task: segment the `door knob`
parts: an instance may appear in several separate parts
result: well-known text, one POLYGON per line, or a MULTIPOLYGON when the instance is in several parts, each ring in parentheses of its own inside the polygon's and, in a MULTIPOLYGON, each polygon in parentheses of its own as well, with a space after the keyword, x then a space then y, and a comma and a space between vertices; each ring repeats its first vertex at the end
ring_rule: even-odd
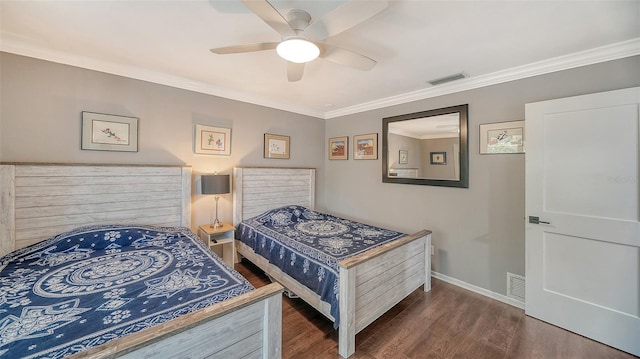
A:
POLYGON ((539 220, 541 219, 537 216, 529 216, 529 223, 536 224, 550 224, 550 222, 539 220))

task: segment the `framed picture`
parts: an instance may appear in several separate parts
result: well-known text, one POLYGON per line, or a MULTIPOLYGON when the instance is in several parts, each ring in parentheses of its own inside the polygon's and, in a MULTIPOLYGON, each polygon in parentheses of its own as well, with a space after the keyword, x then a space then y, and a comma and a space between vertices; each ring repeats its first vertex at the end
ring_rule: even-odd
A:
POLYGON ((524 143, 525 125, 525 121, 513 121, 500 123, 484 124, 480 124, 480 154, 512 154, 525 153, 524 143))
POLYGON ((227 128, 221 128, 195 124, 194 147, 194 152, 198 154, 225 155, 230 155, 231 137, 231 130, 227 128))
POLYGON ((399 150, 399 164, 408 164, 408 150, 399 150))
POLYGON ((329 160, 348 160, 348 135, 343 137, 329 138, 329 160))
POLYGON ((445 165, 447 164, 446 157, 446 152, 430 152, 430 164, 435 165, 445 165))
POLYGON ((377 132, 372 134, 358 135, 353 137, 354 147, 354 159, 358 160, 365 159, 374 159, 374 160, 378 158, 378 136, 377 132))
POLYGON ((133 152, 138 152, 138 118, 95 113, 82 111, 82 130, 81 149, 86 150, 120 151, 133 152))
POLYGON ((264 158, 283 159, 290 159, 290 136, 278 135, 264 133, 264 158))

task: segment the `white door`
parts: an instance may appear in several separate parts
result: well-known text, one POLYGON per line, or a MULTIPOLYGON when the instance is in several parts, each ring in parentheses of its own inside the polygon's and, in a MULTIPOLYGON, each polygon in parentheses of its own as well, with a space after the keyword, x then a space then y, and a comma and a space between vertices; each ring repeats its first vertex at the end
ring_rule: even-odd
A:
POLYGON ((526 293, 525 310, 526 314, 630 353, 640 356, 640 250, 639 117, 640 88, 627 89, 535 103, 526 105, 526 293))

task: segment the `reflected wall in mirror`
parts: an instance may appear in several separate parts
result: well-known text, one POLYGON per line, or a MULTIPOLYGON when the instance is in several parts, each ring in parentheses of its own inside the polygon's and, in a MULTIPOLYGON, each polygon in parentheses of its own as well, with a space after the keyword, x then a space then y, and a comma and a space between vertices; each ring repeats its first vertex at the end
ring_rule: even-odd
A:
POLYGON ((468 120, 468 104, 390 117, 383 119, 383 182, 468 188, 468 138, 467 134, 468 120))

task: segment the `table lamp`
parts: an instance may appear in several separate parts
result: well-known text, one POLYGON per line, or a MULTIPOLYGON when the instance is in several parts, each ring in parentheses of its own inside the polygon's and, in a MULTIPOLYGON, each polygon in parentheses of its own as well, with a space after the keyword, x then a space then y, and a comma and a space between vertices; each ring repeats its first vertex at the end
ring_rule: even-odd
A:
POLYGON ((201 175, 201 193, 206 195, 210 194, 217 195, 214 197, 216 205, 215 215, 215 219, 211 225, 212 228, 216 229, 222 226, 222 222, 219 221, 218 216, 218 202, 220 197, 218 195, 222 194, 226 194, 230 193, 230 175, 225 175, 214 174, 210 175, 201 175))

